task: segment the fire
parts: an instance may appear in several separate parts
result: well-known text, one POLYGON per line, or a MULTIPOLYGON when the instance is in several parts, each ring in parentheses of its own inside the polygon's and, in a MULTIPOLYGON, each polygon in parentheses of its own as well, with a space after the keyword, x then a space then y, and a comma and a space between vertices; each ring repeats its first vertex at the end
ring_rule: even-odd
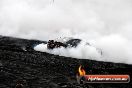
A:
POLYGON ((78 68, 79 74, 80 76, 84 76, 86 73, 84 69, 83 70, 82 66, 79 66, 79 70, 78 68))

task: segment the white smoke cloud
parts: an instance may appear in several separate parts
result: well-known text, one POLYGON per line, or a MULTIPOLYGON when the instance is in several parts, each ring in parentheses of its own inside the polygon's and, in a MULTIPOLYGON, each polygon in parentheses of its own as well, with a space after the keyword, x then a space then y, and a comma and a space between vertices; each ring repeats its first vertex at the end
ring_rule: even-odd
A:
POLYGON ((105 36, 101 38, 96 40, 95 42, 96 46, 101 48, 103 50, 104 58, 105 61, 118 62, 127 63, 131 63, 132 61, 131 56, 132 58, 132 55, 130 51, 132 50, 131 43, 132 45, 131 41, 128 40, 120 35, 117 34, 113 35, 105 36))
POLYGON ((52 50, 51 50, 47 48, 47 44, 42 44, 44 43, 37 45, 38 46, 34 47, 34 50, 39 51, 46 52, 62 56, 65 56, 77 58, 89 59, 87 58, 95 60, 99 59, 97 60, 103 60, 101 59, 102 57, 100 51, 96 49, 96 48, 92 46, 86 45, 86 42, 82 41, 75 49, 75 47, 69 48, 60 47, 62 48, 56 48, 52 50))
MULTIPOLYGON (((1 0, 0 3, 0 35, 5 35, 18 37, 32 39, 46 40, 55 38, 60 37, 73 37, 80 38, 84 40, 89 41, 97 48, 101 48, 105 55, 103 56, 106 57, 101 60, 108 61, 125 63, 129 63, 132 64, 132 53, 131 55, 132 49, 132 35, 131 37, 132 29, 131 31, 132 25, 132 1, 130 0, 82 0, 29 0, 1 0)), ((84 58, 85 58, 85 56, 81 55, 77 57, 84 58)), ((70 54, 67 55, 70 56, 70 54)))

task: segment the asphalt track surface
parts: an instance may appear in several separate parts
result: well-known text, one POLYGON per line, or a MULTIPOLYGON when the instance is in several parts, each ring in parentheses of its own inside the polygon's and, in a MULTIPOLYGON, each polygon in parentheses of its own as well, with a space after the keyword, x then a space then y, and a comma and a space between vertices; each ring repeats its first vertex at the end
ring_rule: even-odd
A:
POLYGON ((40 43, 46 43, 46 41, 33 40, 29 40, 16 38, 1 36, 0 37, 0 88, 132 88, 132 80, 128 83, 114 84, 110 83, 108 84, 104 83, 100 84, 86 84, 82 85, 77 83, 76 75, 78 74, 78 69, 81 64, 85 70, 87 74, 126 74, 130 75, 130 79, 132 79, 132 65, 130 65, 119 63, 104 62, 96 61, 88 59, 78 59, 69 57, 65 57, 56 55, 48 54, 49 53, 35 51, 33 50, 33 46, 40 43))

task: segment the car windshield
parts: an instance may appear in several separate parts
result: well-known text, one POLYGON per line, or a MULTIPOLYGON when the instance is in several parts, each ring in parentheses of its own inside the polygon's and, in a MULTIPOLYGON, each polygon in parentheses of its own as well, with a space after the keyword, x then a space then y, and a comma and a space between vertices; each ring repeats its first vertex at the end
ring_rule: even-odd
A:
POLYGON ((54 41, 65 43, 70 40, 74 38, 70 37, 62 37, 64 38, 61 37, 59 38, 54 39, 54 41))

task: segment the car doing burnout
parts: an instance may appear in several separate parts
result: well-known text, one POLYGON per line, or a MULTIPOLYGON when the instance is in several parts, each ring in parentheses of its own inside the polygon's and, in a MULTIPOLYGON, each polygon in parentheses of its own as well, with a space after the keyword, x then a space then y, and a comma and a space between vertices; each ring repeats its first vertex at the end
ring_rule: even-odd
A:
MULTIPOLYGON (((80 39, 68 39, 70 40, 66 40, 64 43, 64 41, 50 40, 47 42, 47 48, 53 50, 51 49, 63 47, 66 48, 73 48, 71 47, 75 48, 80 44, 82 40, 80 39)), ((102 50, 101 49, 97 49, 96 47, 96 49, 102 56, 102 50)), ((88 43, 85 44, 92 47, 94 47, 88 43)))

